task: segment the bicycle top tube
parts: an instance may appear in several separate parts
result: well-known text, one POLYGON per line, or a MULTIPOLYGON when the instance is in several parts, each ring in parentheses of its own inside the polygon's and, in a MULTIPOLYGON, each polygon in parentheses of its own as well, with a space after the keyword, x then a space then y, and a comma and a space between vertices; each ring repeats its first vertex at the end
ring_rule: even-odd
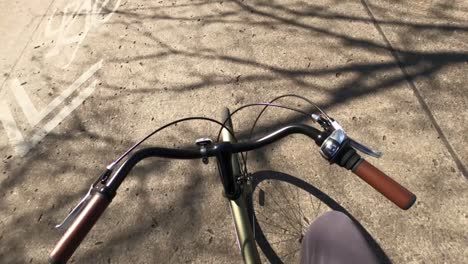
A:
POLYGON ((151 147, 142 149, 131 155, 105 183, 106 192, 109 192, 113 196, 120 185, 131 170, 139 161, 149 157, 158 157, 176 159, 197 159, 207 157, 213 157, 217 156, 223 151, 227 151, 231 153, 237 153, 255 150, 275 142, 291 134, 302 134, 307 136, 314 140, 319 147, 329 134, 328 132, 322 132, 315 128, 304 124, 294 124, 285 126, 263 137, 256 140, 246 142, 232 143, 226 142, 216 143, 204 147, 181 149, 158 147, 151 147))

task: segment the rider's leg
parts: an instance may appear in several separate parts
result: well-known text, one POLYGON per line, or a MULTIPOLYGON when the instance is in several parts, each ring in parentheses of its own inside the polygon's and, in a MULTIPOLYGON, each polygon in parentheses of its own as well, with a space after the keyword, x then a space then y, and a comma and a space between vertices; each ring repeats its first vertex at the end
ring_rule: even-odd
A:
POLYGON ((316 264, 347 263, 378 263, 377 259, 365 239, 351 219, 341 212, 335 211, 330 211, 316 219, 310 226, 302 242, 301 260, 301 264, 308 264, 312 263, 316 264))

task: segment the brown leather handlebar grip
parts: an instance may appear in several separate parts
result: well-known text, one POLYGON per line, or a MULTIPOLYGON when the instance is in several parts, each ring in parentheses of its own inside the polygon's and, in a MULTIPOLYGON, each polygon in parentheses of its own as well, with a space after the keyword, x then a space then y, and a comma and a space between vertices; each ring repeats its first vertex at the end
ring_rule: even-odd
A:
POLYGON ((416 200, 416 196, 377 168, 372 165, 363 159, 361 161, 352 171, 371 186, 382 194, 391 201, 402 209, 407 210, 413 205, 416 200))
POLYGON ((56 264, 66 263, 69 259, 104 211, 111 201, 101 193, 95 193, 81 213, 78 216, 59 241, 49 256, 49 263, 56 264))

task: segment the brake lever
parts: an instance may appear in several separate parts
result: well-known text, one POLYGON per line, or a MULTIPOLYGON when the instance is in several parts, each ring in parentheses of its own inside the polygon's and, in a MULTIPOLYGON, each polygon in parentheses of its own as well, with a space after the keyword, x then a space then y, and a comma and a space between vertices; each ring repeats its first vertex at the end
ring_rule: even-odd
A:
POLYGON ((375 150, 360 143, 349 137, 348 137, 350 144, 353 148, 363 153, 376 158, 380 158, 383 154, 384 153, 375 150))
POLYGON ((94 189, 95 185, 96 184, 92 184, 89 189, 87 193, 80 201, 70 212, 60 224, 56 225, 55 226, 54 228, 59 230, 63 230, 68 229, 68 228, 75 219, 81 212, 85 207, 91 198, 92 190, 94 189))
MULTIPOLYGON (((323 129, 331 131, 332 133, 330 137, 336 141, 335 143, 342 144, 346 138, 348 139, 351 146, 355 149, 363 153, 376 158, 380 158, 384 153, 371 149, 373 148, 368 147, 349 137, 345 131, 342 127, 337 121, 332 118, 328 117, 325 118, 320 115, 312 114, 311 116, 313 120, 317 122, 321 125, 323 129)), ((325 152, 330 151, 325 148, 325 144, 323 144, 322 153, 323 156, 329 158, 325 152)), ((329 145, 328 148, 333 148, 333 146, 329 145)))
POLYGON ((90 187, 87 193, 80 201, 70 212, 60 224, 54 226, 55 229, 63 230, 68 228, 75 219, 81 212, 86 206, 91 198, 92 193, 95 188, 99 183, 104 184, 105 184, 112 172, 112 167, 110 167, 114 165, 109 165, 106 169, 97 179, 90 187))

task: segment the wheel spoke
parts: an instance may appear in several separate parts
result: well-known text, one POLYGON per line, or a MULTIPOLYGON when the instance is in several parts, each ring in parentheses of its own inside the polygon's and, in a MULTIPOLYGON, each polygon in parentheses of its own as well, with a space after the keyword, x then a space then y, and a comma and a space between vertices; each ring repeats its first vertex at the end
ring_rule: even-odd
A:
MULTIPOLYGON (((297 228, 294 224, 294 220, 289 217, 287 212, 282 209, 280 203, 273 197, 275 197, 274 193, 276 192, 272 192, 273 195, 269 196, 274 203, 278 208, 281 211, 274 210, 274 211, 283 216, 284 216, 285 220, 288 220, 283 222, 285 222, 288 223, 291 227, 295 229, 296 231, 301 232, 301 229, 297 229, 297 228)), ((265 199, 267 199, 266 197, 265 199)))
POLYGON ((271 245, 273 245, 286 242, 289 241, 297 239, 295 238, 287 238, 289 239, 284 239, 279 241, 271 242, 268 243, 271 245))
POLYGON ((268 221, 268 222, 264 220, 264 222, 273 227, 277 227, 279 229, 283 230, 287 232, 289 232, 289 234, 295 234, 293 233, 289 230, 277 224, 272 223, 268 221))
POLYGON ((296 249, 291 252, 287 254, 282 256, 281 258, 284 260, 288 258, 287 257, 291 256, 291 254, 293 254, 297 253, 300 249, 301 248, 297 249, 296 249))
POLYGON ((259 180, 254 186, 252 196, 253 208, 255 212, 255 219, 257 223, 256 232, 264 235, 256 238, 261 248, 271 262, 276 262, 291 263, 299 261, 302 239, 309 226, 313 221, 323 210, 322 202, 303 188, 294 183, 284 180, 269 179, 267 180, 259 180), (258 195, 260 189, 262 194, 258 195), (258 200, 263 197, 263 201, 258 200))

